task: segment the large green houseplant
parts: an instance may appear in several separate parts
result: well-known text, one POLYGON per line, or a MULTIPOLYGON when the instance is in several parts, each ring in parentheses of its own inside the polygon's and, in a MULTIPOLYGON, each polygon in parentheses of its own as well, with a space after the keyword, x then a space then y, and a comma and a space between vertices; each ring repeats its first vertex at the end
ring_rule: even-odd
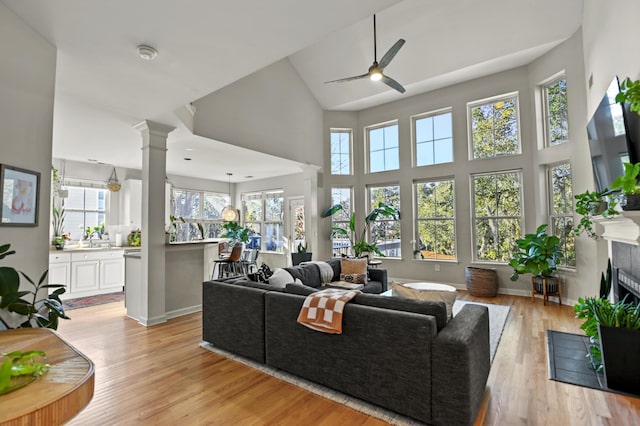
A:
POLYGON ((533 275, 533 280, 535 287, 537 293, 543 293, 542 284, 545 280, 547 284, 547 293, 557 293, 558 278, 552 275, 558 269, 558 262, 561 258, 563 254, 560 245, 560 241, 558 237, 546 233, 547 224, 541 224, 534 234, 526 234, 523 238, 516 240, 518 251, 516 251, 508 264, 513 268, 512 281, 517 281, 520 275, 529 273, 533 275))
MULTIPOLYGON (((23 328, 28 327, 39 327, 57 329, 59 318, 68 319, 59 296, 65 292, 65 286, 60 284, 46 284, 48 270, 42 274, 37 284, 23 272, 18 273, 13 267, 2 266, 0 270, 0 326, 11 329, 10 320, 2 318, 1 314, 7 311, 16 315, 20 318, 18 326, 23 328), (20 290, 20 274, 24 277, 33 289, 30 290, 20 290), (52 293, 48 294, 49 289, 55 289, 52 293)), ((10 244, 0 245, 0 260, 10 255, 15 254, 15 250, 10 250, 10 244)))
MULTIPOLYGON (((380 251, 375 242, 371 242, 367 241, 371 224, 376 221, 379 216, 386 217, 390 217, 399 220, 400 213, 398 209, 380 202, 365 218, 365 223, 360 233, 356 232, 355 217, 355 213, 351 214, 348 230, 337 226, 332 227, 332 232, 330 237, 339 236, 345 237, 349 239, 351 244, 351 248, 355 257, 359 257, 366 253, 374 253, 384 258, 384 254, 380 251)), ((321 216, 324 218, 329 217, 344 209, 341 204, 336 204, 324 211, 321 216)))
POLYGON ((624 199, 621 204, 623 210, 640 210, 640 186, 638 186, 638 176, 640 173, 640 162, 635 164, 628 163, 624 163, 624 174, 620 175, 612 182, 611 187, 612 190, 620 190, 624 197, 624 199))
POLYGON ((231 240, 231 245, 233 245, 237 242, 241 242, 245 243, 249 241, 249 235, 250 231, 249 228, 241 226, 235 221, 225 222, 222 226, 223 232, 221 237, 227 238, 231 240))

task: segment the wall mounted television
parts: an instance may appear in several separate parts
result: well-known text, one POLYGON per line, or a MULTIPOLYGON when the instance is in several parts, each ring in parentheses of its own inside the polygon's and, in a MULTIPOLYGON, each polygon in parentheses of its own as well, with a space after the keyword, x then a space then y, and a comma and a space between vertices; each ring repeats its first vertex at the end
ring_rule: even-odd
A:
POLYGON ((589 144, 596 190, 601 191, 608 189, 615 178, 624 173, 623 162, 636 163, 640 161, 640 115, 630 110, 629 104, 616 102, 615 98, 619 91, 619 80, 615 76, 587 126, 589 144))

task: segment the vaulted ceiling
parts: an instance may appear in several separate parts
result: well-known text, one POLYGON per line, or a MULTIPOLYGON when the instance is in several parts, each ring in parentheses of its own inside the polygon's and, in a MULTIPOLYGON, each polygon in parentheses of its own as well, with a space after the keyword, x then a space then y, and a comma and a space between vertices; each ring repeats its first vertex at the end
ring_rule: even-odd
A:
POLYGON ((291 162, 247 151, 225 143, 192 136, 173 111, 287 56, 324 109, 358 110, 529 63, 573 34, 582 23, 582 0, 446 0, 325 0, 321 2, 282 0, 229 2, 218 0, 28 0, 0 0, 58 49, 54 114, 53 157, 84 161, 91 159, 128 168, 141 168, 140 135, 131 126, 146 118, 178 126, 178 130, 169 136, 168 173, 226 181, 226 171, 234 171, 234 181, 242 181, 248 173, 259 179, 277 175, 283 170, 293 170, 291 162), (373 61, 372 14, 377 13, 378 60, 399 37, 407 41, 385 72, 408 88, 403 95, 382 84, 365 79, 346 83, 323 84, 328 80, 365 73, 373 61), (219 169, 201 168, 183 160, 187 147, 214 164, 222 156, 246 159, 219 169), (143 43, 152 45, 160 52, 154 61, 139 59, 135 46, 143 43), (251 172, 242 169, 250 161, 251 172))

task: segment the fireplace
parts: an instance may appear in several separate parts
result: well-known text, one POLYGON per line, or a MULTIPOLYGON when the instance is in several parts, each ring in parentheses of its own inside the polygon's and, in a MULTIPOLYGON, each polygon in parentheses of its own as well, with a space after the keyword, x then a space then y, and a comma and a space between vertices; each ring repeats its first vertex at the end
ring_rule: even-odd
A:
POLYGON ((640 303, 640 246, 623 243, 612 240, 611 246, 612 264, 612 285, 614 293, 614 301, 622 300, 625 296, 627 302, 640 303))
POLYGON ((605 229, 601 236, 610 242, 609 249, 609 255, 612 265, 612 286, 615 302, 624 298, 629 302, 640 303, 640 211, 624 211, 619 215, 609 218, 599 218, 595 221, 605 229))

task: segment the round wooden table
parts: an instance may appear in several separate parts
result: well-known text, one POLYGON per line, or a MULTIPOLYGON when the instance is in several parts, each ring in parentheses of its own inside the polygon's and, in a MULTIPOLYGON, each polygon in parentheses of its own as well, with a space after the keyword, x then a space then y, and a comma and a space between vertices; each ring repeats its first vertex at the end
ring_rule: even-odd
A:
POLYGON ((93 397, 94 387, 94 364, 84 355, 63 340, 53 330, 33 328, 35 329, 17 329, 0 331, 0 353, 8 353, 14 351, 40 350, 46 352, 47 358, 41 361, 50 364, 50 370, 36 381, 22 388, 4 395, 0 396, 0 425, 7 425, 59 425, 67 422, 83 409, 93 397))

